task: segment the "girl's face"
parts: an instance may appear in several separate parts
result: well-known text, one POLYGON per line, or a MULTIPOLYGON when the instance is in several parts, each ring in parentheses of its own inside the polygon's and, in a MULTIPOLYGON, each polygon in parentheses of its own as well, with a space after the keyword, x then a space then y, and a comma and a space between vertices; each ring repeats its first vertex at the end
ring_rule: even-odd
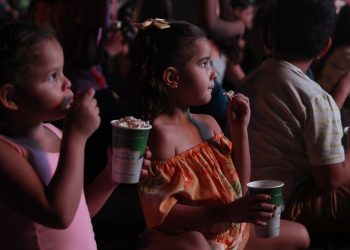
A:
POLYGON ((70 88, 72 83, 63 75, 63 66, 64 62, 62 49, 59 43, 55 40, 45 40, 34 46, 38 51, 37 59, 35 61, 31 66, 31 73, 28 75, 26 83, 15 89, 18 96, 18 105, 25 115, 27 113, 32 117, 38 120, 47 121, 62 119, 69 108, 73 100, 73 93, 70 88))
POLYGON ((179 69, 179 84, 178 88, 181 95, 180 97, 186 106, 193 106, 205 104, 209 102, 211 98, 212 91, 214 87, 214 81, 216 77, 216 73, 212 67, 212 60, 211 58, 212 50, 211 46, 209 42, 206 38, 201 38, 194 42, 191 51, 193 51, 193 55, 191 59, 185 63, 185 65, 179 69))

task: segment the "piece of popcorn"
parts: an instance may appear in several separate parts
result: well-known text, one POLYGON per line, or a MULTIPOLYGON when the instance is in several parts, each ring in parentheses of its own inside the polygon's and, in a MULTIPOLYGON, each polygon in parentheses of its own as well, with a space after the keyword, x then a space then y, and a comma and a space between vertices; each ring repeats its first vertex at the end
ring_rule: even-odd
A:
POLYGON ((126 116, 126 117, 115 120, 112 123, 112 125, 116 127, 133 128, 147 128, 151 127, 149 121, 144 121, 140 119, 136 118, 132 116, 126 116))
POLYGON ((236 93, 232 90, 230 90, 226 92, 223 94, 229 97, 231 97, 236 93))

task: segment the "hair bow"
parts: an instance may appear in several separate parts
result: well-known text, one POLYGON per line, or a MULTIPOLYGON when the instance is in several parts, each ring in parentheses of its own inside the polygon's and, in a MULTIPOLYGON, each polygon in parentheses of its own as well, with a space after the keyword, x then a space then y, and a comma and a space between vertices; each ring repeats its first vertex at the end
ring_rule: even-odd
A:
POLYGON ((159 29, 165 29, 170 28, 170 26, 168 22, 163 19, 156 18, 154 19, 149 19, 141 23, 135 23, 135 26, 140 29, 144 30, 152 26, 153 26, 159 29))

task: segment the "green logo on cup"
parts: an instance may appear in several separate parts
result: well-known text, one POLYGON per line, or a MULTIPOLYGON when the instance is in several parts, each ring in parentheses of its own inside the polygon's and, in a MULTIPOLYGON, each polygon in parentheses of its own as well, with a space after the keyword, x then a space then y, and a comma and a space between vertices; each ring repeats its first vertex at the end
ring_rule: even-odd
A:
POLYGON ((112 129, 112 170, 112 179, 120 183, 136 183, 139 181, 145 149, 147 144, 149 133, 152 127, 151 125, 144 127, 137 128, 135 127, 122 127, 117 125, 115 121, 111 121, 112 129))

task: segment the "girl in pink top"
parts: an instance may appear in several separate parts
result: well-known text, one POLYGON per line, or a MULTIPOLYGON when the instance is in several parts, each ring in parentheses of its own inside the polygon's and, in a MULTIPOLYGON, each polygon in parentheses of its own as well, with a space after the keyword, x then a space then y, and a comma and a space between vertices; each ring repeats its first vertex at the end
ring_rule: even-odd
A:
MULTIPOLYGON (((118 184, 112 181, 110 163, 84 192, 83 188, 84 150, 86 141, 99 125, 100 121, 99 112, 92 89, 78 96, 74 101, 70 82, 63 73, 63 52, 52 31, 33 24, 22 22, 11 22, 0 26, 0 222, 0 249, 13 250, 97 250, 90 217, 96 214, 118 184), (48 123, 43 123, 65 118, 63 132, 48 123)), ((199 247, 203 237, 194 231, 178 239, 187 245, 176 249, 206 249, 199 247)), ((146 155, 143 164, 146 170, 149 165, 150 152, 146 150, 146 155)), ((160 249, 167 247, 162 245, 160 249)))
POLYGON ((0 31, 0 139, 0 221, 0 249, 42 250, 93 250, 97 249, 91 224, 90 215, 94 215, 104 203, 117 184, 110 180, 107 167, 96 181, 91 191, 85 197, 83 189, 84 149, 86 141, 99 125, 100 117, 93 90, 80 95, 73 103, 73 94, 70 88, 72 83, 63 75, 63 55, 61 47, 50 30, 24 22, 10 22, 1 26, 0 31), (56 128, 51 125, 46 125, 43 121, 53 121, 66 117, 63 134, 56 128))

